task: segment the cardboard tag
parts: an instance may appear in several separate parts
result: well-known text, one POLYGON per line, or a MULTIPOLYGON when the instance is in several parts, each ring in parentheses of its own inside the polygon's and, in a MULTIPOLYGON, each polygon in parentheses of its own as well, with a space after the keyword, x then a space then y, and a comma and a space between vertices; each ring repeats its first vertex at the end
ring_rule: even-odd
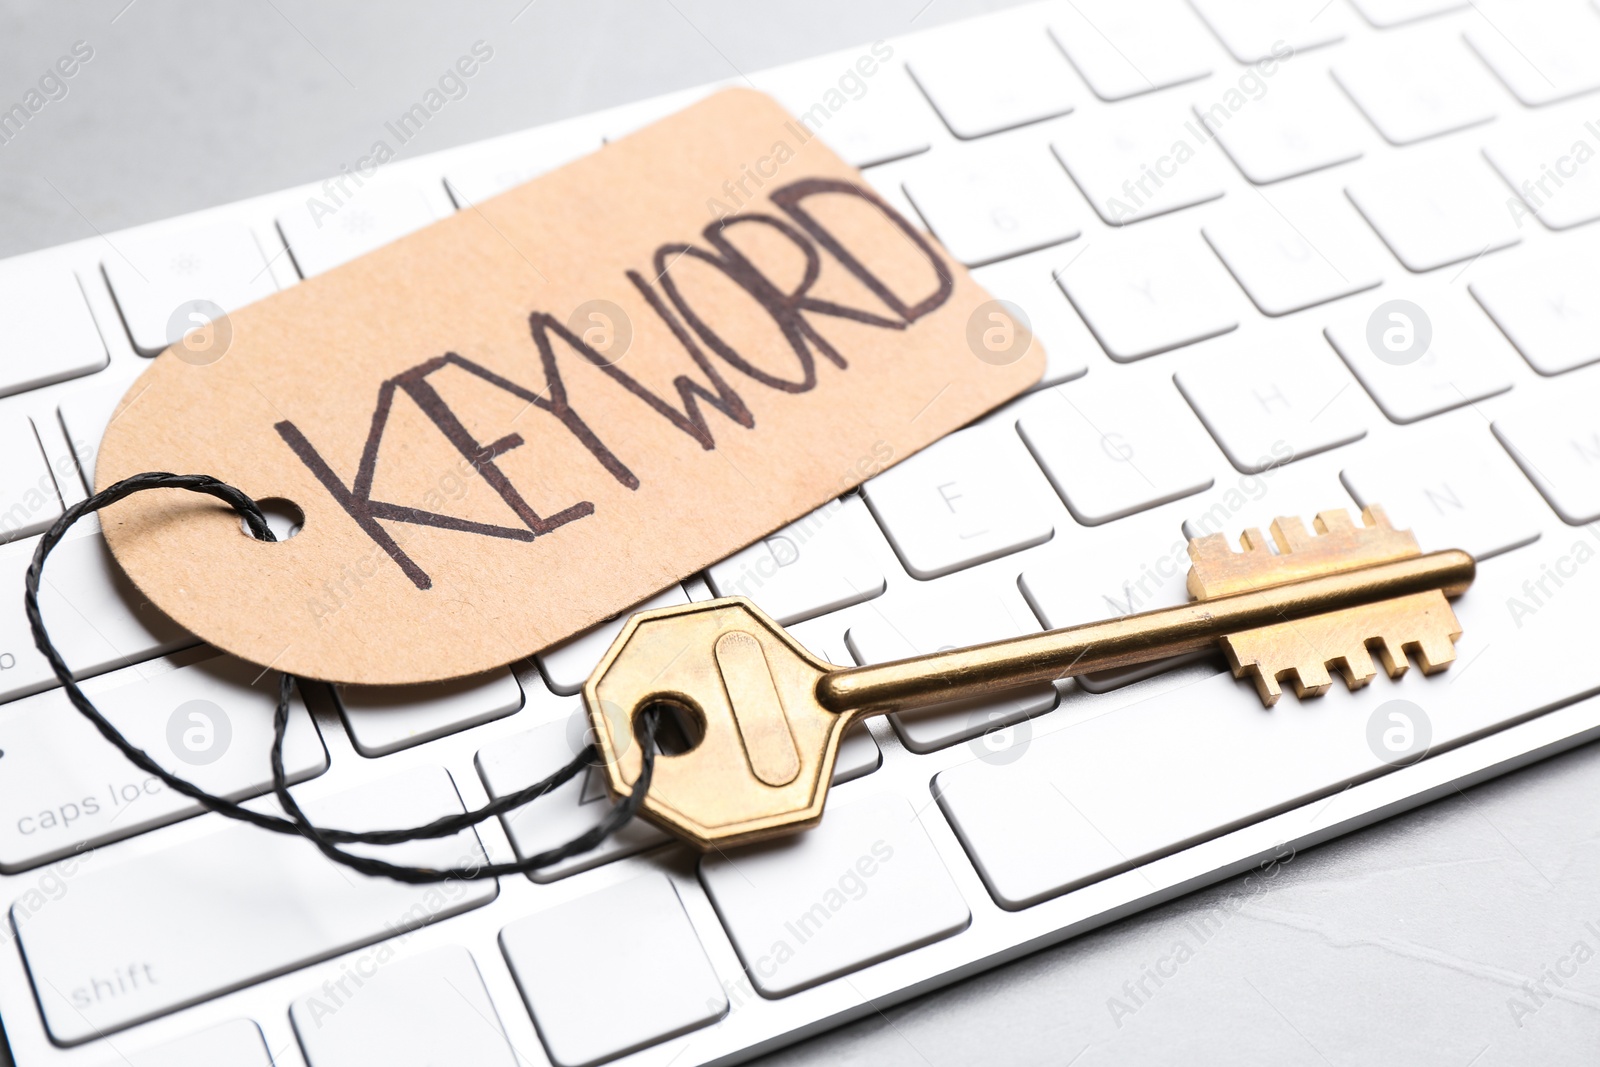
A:
POLYGON ((200 344, 178 344, 157 358, 124 398, 101 446, 97 486, 146 470, 212 474, 259 499, 288 499, 304 513, 304 529, 282 544, 255 542, 218 502, 176 490, 138 494, 102 513, 115 558, 153 603, 206 641, 253 662, 321 680, 366 684, 420 683, 473 673, 517 660, 610 617, 813 509, 1023 390, 1041 377, 1045 352, 930 237, 881 201, 854 171, 765 95, 731 89, 531 182, 229 316, 200 344))

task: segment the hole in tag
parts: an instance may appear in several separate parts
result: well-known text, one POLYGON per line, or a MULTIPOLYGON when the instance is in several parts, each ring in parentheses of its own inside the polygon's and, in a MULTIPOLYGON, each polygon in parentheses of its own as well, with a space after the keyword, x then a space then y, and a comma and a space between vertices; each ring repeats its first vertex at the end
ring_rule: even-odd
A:
POLYGON ((642 735, 645 712, 654 709, 659 713, 655 742, 658 751, 665 756, 682 755, 695 749, 705 737, 706 725, 703 713, 685 700, 668 697, 658 697, 641 706, 634 718, 634 728, 636 739, 643 743, 642 735))
MULTIPOLYGON (((304 513, 298 505, 285 498, 269 497, 256 502, 266 519, 267 523, 279 542, 286 541, 299 533, 304 525, 304 513)), ((242 516, 240 522, 241 528, 246 535, 254 538, 242 516)))

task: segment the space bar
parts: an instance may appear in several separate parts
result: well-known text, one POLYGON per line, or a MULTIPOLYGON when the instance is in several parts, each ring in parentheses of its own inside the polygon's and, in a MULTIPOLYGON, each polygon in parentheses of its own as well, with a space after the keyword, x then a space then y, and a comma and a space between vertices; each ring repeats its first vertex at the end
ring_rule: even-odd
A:
MULTIPOLYGON (((47 1028, 58 1044, 76 1044, 488 902, 497 892, 493 880, 415 886, 355 873, 326 860, 306 840, 232 823, 214 833, 115 865, 94 866, 93 854, 57 868, 67 892, 37 902, 24 895, 11 910, 47 1028)), ((325 825, 373 828, 424 823, 462 807, 446 770, 422 767, 306 806, 309 817, 325 825)), ((477 840, 469 831, 455 837, 377 849, 382 858, 409 864, 458 865, 482 858, 477 840)))
POLYGON ((1251 684, 1222 674, 1037 738, 1017 759, 962 764, 935 777, 934 793, 993 897, 1004 909, 1020 909, 1342 789, 1600 689, 1600 657, 1564 654, 1576 635, 1600 632, 1600 566, 1580 569, 1555 595, 1530 607, 1523 580, 1565 547, 1536 545, 1480 564, 1478 583, 1454 605, 1464 630, 1453 667, 1427 678, 1414 668, 1398 681, 1382 677, 1354 694, 1337 681, 1324 697, 1302 702, 1289 693, 1272 710, 1262 709, 1251 684))

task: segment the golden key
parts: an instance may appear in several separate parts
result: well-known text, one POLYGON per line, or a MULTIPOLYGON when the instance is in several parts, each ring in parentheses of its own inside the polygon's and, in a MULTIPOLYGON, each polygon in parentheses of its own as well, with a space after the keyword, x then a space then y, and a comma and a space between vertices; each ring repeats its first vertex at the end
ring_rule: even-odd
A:
POLYGON ((1446 597, 1463 594, 1475 577, 1475 560, 1460 549, 1423 554, 1410 531, 1394 531, 1379 506, 1364 509, 1360 527, 1342 510, 1319 513, 1310 533, 1298 518, 1278 518, 1271 526, 1273 548, 1257 528, 1245 532, 1236 553, 1221 533, 1190 540, 1190 604, 882 664, 842 668, 817 659, 745 598, 735 597, 642 612, 631 618, 584 687, 583 694, 612 795, 628 795, 642 765, 634 724, 644 708, 660 704, 691 725, 691 748, 657 758, 642 812, 654 822, 706 849, 786 834, 819 823, 842 735, 861 717, 980 696, 987 692, 1151 661, 1221 644, 1236 677, 1251 677, 1265 706, 1274 705, 1287 678, 1302 698, 1320 695, 1331 685, 1330 666, 1355 690, 1375 678, 1374 651, 1391 678, 1406 672, 1409 652, 1427 674, 1448 666, 1461 630, 1446 597))

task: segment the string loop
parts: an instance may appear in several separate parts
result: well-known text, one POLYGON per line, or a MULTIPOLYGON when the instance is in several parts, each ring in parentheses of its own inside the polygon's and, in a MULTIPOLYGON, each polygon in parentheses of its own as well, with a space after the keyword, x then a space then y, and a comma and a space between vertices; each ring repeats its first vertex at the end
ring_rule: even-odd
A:
POLYGON ((409 828, 357 831, 320 827, 310 821, 290 791, 282 753, 295 686, 304 684, 287 672, 281 674, 270 756, 273 792, 288 818, 259 811, 207 791, 169 771, 127 738, 93 705, 50 638, 40 610, 39 595, 45 561, 75 522, 136 493, 156 489, 179 489, 212 496, 238 512, 252 537, 266 541, 277 540, 258 504, 240 490, 211 476, 148 472, 127 477, 73 505, 41 536, 25 578, 24 609, 37 647, 48 662, 72 705, 115 747, 138 768, 162 781, 167 787, 218 814, 273 832, 305 836, 326 857, 366 874, 379 875, 407 883, 429 883, 455 879, 471 880, 529 873, 593 849, 635 816, 647 793, 653 772, 659 712, 647 708, 641 715, 642 768, 630 795, 618 801, 594 827, 562 844, 515 861, 446 868, 399 865, 341 847, 347 845, 387 845, 452 836, 525 805, 572 780, 600 757, 592 742, 567 763, 542 780, 473 809, 409 828))

